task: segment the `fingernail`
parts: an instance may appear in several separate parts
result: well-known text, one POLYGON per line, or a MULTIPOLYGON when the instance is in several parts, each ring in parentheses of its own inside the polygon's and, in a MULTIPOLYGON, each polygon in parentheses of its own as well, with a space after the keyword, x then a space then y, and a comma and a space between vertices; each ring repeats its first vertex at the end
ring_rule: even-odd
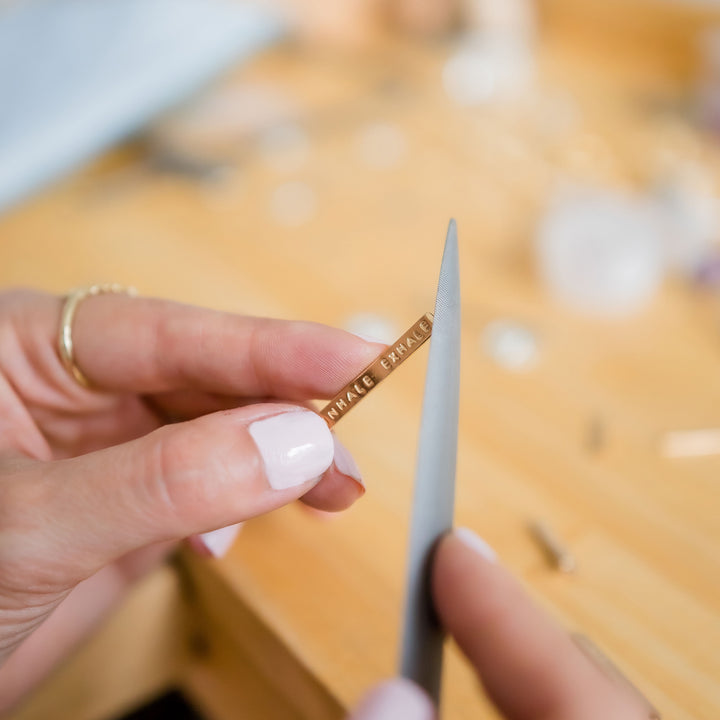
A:
POLYGON ((349 720, 399 720, 405 718, 415 720, 433 720, 435 716, 435 709, 429 697, 418 687, 412 682, 402 679, 394 679, 386 682, 370 691, 363 699, 355 712, 351 715, 349 720))
POLYGON ((473 531, 468 528, 460 527, 453 530, 456 537, 460 540, 467 546, 482 556, 487 560, 493 563, 497 563, 497 554, 493 548, 483 539, 473 531))
POLYGON ((353 332, 354 335, 367 342, 380 344, 385 345, 389 344, 383 340, 371 335, 360 333, 353 332))
POLYGON ((339 472, 350 477, 364 487, 362 479, 361 473, 353 457, 346 447, 341 443, 337 436, 333 434, 334 450, 334 462, 339 472))
POLYGON ((249 432, 258 448, 264 463, 268 482, 273 489, 285 489, 305 483, 313 479, 319 479, 332 462, 334 454, 334 445, 331 432, 323 419, 313 412, 304 411, 288 412, 252 423, 249 427, 249 432))
POLYGON ((232 545, 243 523, 235 524, 204 533, 198 536, 203 544, 213 557, 219 558, 225 555, 232 545))

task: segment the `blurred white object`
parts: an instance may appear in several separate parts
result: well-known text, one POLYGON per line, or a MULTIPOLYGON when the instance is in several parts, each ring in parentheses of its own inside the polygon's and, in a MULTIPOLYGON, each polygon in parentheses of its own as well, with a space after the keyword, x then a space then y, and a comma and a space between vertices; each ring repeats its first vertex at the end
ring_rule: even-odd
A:
POLYGON ((527 326, 508 320, 496 320, 489 323, 483 330, 481 337, 481 345, 484 350, 499 366, 512 371, 523 371, 529 369, 536 363, 538 355, 538 342, 535 334, 527 326))
POLYGON ((347 318, 343 325, 344 329, 368 340, 380 342, 387 344, 393 343, 397 338, 400 332, 394 323, 390 320, 380 315, 371 313, 358 313, 347 318))
POLYGON ((443 70, 443 87, 453 101, 462 106, 474 106, 481 105, 493 100, 514 98, 528 88, 534 76, 535 66, 533 49, 522 39, 511 36, 471 35, 447 61, 443 70))
POLYGON ((398 164, 407 153, 407 142, 405 134, 398 126, 384 123, 373 123, 362 129, 358 135, 356 142, 357 151, 361 161, 367 166, 378 169, 388 169, 398 164))
POLYGON ((263 161, 277 173, 288 174, 298 171, 308 160, 310 153, 310 142, 307 134, 302 127, 294 123, 286 122, 264 130, 260 135, 258 151, 263 161))
POLYGON ((660 447, 662 455, 673 458, 700 457, 720 454, 720 428, 709 428, 705 429, 671 431, 664 434, 660 441, 660 447))
POLYGON ((448 61, 443 72, 443 84, 448 95, 459 105, 468 106, 481 105, 492 100, 512 98, 526 90, 532 81, 535 73, 535 18, 534 5, 528 0, 464 0, 464 14, 469 31, 461 45, 448 61))
POLYGON ((308 184, 301 182, 290 182, 281 185, 275 189, 271 197, 270 210, 273 220, 280 225, 288 227, 298 227, 308 222, 317 214, 317 197, 315 191, 308 184))
POLYGON ((669 268, 690 276, 696 274, 714 251, 720 241, 720 205, 713 189, 712 181, 707 172, 697 167, 686 166, 676 169, 658 182, 653 195, 662 224, 664 237, 666 262, 669 268))
POLYGON ((537 22, 535 5, 531 0, 464 0, 464 13, 466 22, 474 31, 486 34, 511 36, 529 43, 534 42, 537 22))
POLYGON ((658 216, 650 202, 609 190, 593 190, 586 187, 561 190, 539 224, 536 240, 536 250, 540 273, 547 286, 556 297, 579 311, 603 315, 622 315, 637 311, 653 297, 662 281, 664 266, 664 244, 658 216))
POLYGON ((279 34, 279 25, 266 11, 246 5, 216 0, 27 0, 0 6, 0 210, 38 187, 66 172, 143 125, 151 117, 199 88, 220 70, 260 49, 279 34))
POLYGON ((169 112, 165 112, 146 129, 146 134, 159 146, 182 154, 224 160, 233 157, 248 139, 270 128, 285 127, 288 118, 297 113, 297 109, 290 98, 279 89, 267 84, 247 81, 240 84, 219 84, 169 112))

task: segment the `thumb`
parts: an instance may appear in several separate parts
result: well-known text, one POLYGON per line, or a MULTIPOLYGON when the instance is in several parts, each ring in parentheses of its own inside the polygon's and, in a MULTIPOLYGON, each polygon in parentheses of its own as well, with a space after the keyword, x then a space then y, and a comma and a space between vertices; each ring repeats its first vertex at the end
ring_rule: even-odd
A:
POLYGON ((137 440, 79 457, 26 467, 13 477, 15 512, 8 511, 5 517, 18 519, 16 527, 2 527, 6 539, 13 529, 21 531, 23 542, 12 543, 14 568, 31 568, 35 576, 24 580, 56 589, 72 586, 112 560, 135 548, 229 525, 269 511, 300 497, 316 484, 334 460, 333 438, 325 422, 316 413, 295 406, 262 404, 216 413, 187 422, 163 427, 137 440))

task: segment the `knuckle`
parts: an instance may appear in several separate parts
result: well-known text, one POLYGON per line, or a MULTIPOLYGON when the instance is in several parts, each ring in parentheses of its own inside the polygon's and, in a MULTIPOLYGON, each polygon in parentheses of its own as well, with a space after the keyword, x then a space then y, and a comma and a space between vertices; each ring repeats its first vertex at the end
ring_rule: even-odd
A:
POLYGON ((198 503, 203 501, 203 473, 198 461, 192 434, 187 426, 175 425, 154 431, 153 446, 149 456, 149 466, 143 475, 146 479, 146 490, 151 506, 182 522, 188 521, 198 503))
POLYGON ((0 305, 3 309, 10 308, 14 308, 31 302, 39 297, 43 297, 45 295, 36 291, 25 288, 17 287, 9 288, 0 292, 0 305))
POLYGON ((176 333, 172 314, 166 301, 151 300, 146 301, 148 305, 148 311, 147 315, 151 323, 151 335, 154 339, 154 345, 151 355, 154 362, 157 366, 161 366, 166 360, 167 353, 164 350, 173 344, 176 333))
POLYGON ((148 314, 153 320, 152 334, 154 341, 152 356, 155 369, 158 375, 175 381, 184 382, 193 375, 193 368, 188 365, 190 358, 203 353, 190 353, 189 357, 181 350, 189 345, 193 347, 202 348, 203 342, 204 324, 195 320, 195 311, 190 309, 179 313, 175 304, 165 301, 153 300, 153 312, 148 314), (178 358, 184 358, 180 363, 178 358))
POLYGON ((25 288, 11 288, 0 293, 0 312, 14 324, 22 325, 47 316, 48 312, 52 315, 61 301, 57 296, 25 288))

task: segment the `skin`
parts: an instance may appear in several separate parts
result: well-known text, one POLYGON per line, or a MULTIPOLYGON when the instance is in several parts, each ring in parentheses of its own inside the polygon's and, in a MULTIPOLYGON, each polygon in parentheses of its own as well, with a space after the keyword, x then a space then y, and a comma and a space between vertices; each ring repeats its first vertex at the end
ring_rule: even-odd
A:
MULTIPOLYGON (((435 556, 432 573, 432 591, 435 606, 442 624, 466 656, 484 689, 503 717, 512 720, 647 720, 651 717, 650 707, 623 683, 607 675, 581 652, 567 633, 534 604, 515 578, 501 566, 489 560, 454 534, 449 534, 440 543, 435 556)), ((383 720, 397 717, 406 720, 435 720, 436 712, 430 699, 410 681, 395 679, 378 686, 365 697, 349 720, 383 720)))
POLYGON ((26 290, 0 294, 0 665, 0 714, 16 703, 101 619, 135 580, 162 559, 183 537, 197 539, 197 534, 243 521, 298 499, 319 510, 335 511, 347 508, 365 492, 361 484, 331 464, 319 480, 275 491, 265 479, 263 462, 247 429, 253 421, 281 413, 302 411, 311 399, 328 398, 377 354, 379 347, 345 332, 316 324, 249 318, 150 299, 105 295, 86 299, 78 307, 73 326, 76 362, 92 383, 93 389, 82 388, 61 364, 56 347, 62 299, 26 290))
POLYGON ((473 665, 487 693, 505 717, 511 720, 648 720, 648 707, 623 685, 612 681, 578 649, 569 635, 532 601, 515 578, 500 565, 490 562, 451 533, 441 544, 436 557, 432 581, 435 604, 443 624, 473 665))

